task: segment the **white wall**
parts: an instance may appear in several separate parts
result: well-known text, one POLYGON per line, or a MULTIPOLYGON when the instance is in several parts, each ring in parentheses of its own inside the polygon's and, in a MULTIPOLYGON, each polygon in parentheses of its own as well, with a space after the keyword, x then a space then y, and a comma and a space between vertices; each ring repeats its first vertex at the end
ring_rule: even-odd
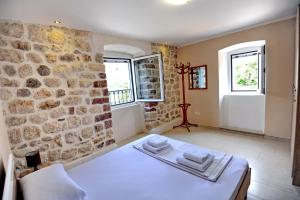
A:
POLYGON ((3 115, 2 103, 0 101, 0 157, 2 158, 5 169, 7 166, 8 158, 10 153, 12 152, 10 150, 8 138, 7 131, 4 118, 3 115))
POLYGON ((263 134, 265 126, 265 95, 226 95, 223 97, 222 110, 221 114, 222 116, 222 128, 244 131, 263 134))
POLYGON ((144 131, 145 130, 145 126, 144 111, 142 105, 137 103, 138 104, 132 104, 125 106, 112 108, 112 116, 113 126, 114 136, 117 142, 124 140, 144 131))

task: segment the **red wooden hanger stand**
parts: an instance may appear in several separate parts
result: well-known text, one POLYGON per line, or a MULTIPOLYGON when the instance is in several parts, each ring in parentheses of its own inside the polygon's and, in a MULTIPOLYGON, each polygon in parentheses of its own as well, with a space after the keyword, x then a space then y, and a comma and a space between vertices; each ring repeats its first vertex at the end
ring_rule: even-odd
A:
POLYGON ((182 87, 183 99, 183 103, 178 106, 182 108, 183 118, 183 120, 181 124, 177 126, 172 127, 174 128, 181 127, 186 127, 188 131, 189 132, 190 132, 190 128, 188 128, 192 126, 195 127, 199 126, 196 124, 189 123, 187 119, 187 110, 190 105, 192 104, 186 103, 185 94, 185 82, 184 77, 186 73, 187 75, 190 69, 190 63, 189 63, 185 66, 184 64, 180 63, 180 65, 176 64, 175 67, 177 69, 177 73, 181 75, 182 81, 182 87))

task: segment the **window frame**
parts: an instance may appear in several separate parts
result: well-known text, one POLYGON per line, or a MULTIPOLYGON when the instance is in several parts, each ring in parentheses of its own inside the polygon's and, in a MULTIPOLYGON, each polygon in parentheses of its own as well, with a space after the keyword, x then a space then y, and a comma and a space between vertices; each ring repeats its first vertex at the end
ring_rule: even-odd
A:
POLYGON ((164 79, 164 68, 163 57, 161 53, 156 53, 158 54, 155 54, 139 57, 131 59, 132 65, 132 69, 134 77, 133 78, 134 80, 135 98, 137 102, 164 102, 165 100, 165 96, 164 79), (158 57, 159 65, 159 74, 160 84, 161 92, 160 90, 161 98, 159 99, 139 99, 136 92, 137 88, 136 81, 137 83, 136 76, 136 70, 134 66, 134 62, 140 60, 149 58, 153 58, 151 57, 158 57))
POLYGON ((133 76, 132 63, 132 59, 128 58, 117 58, 107 57, 103 57, 103 63, 105 66, 105 62, 110 61, 114 61, 110 63, 124 63, 124 61, 128 63, 129 73, 130 82, 132 94, 132 101, 127 102, 125 103, 121 103, 112 105, 111 102, 109 102, 111 107, 117 106, 129 104, 136 102, 135 93, 134 83, 133 78, 134 80, 133 76), (123 61, 123 62, 119 62, 122 61, 123 61))
POLYGON ((229 53, 230 58, 229 63, 230 64, 229 71, 230 71, 229 76, 229 87, 230 87, 229 91, 233 94, 243 93, 246 94, 265 94, 265 75, 266 77, 265 70, 265 46, 263 45, 264 46, 248 47, 238 49, 229 53), (258 88, 255 90, 239 90, 233 89, 233 57, 239 55, 245 54, 249 54, 250 53, 257 53, 258 67, 258 88))

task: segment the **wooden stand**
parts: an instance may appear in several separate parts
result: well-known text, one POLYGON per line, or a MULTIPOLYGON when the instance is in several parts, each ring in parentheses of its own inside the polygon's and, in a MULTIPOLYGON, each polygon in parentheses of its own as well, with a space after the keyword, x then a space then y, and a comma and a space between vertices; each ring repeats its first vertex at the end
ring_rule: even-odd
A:
POLYGON ((185 80, 184 75, 189 73, 190 67, 190 63, 189 63, 185 66, 184 64, 180 63, 179 67, 176 63, 175 68, 177 69, 177 73, 181 75, 182 81, 182 87, 183 99, 183 103, 178 106, 182 108, 183 118, 183 120, 181 124, 177 126, 172 127, 174 128, 181 127, 186 127, 188 131, 189 133, 190 131, 189 127, 194 126, 192 127, 196 127, 199 125, 195 124, 189 123, 187 119, 187 110, 190 105, 192 104, 186 103, 185 94, 185 80))

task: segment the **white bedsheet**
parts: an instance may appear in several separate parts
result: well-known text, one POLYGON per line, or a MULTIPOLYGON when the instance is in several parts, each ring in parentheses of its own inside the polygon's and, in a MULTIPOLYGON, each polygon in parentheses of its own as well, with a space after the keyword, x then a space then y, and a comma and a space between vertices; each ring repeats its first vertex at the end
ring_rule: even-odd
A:
POLYGON ((248 168, 248 164, 246 160, 234 157, 216 182, 211 182, 176 168, 149 156, 132 148, 132 143, 73 168, 67 171, 74 181, 86 191, 89 200, 180 200, 227 200, 234 199, 237 193, 242 180, 248 168))

